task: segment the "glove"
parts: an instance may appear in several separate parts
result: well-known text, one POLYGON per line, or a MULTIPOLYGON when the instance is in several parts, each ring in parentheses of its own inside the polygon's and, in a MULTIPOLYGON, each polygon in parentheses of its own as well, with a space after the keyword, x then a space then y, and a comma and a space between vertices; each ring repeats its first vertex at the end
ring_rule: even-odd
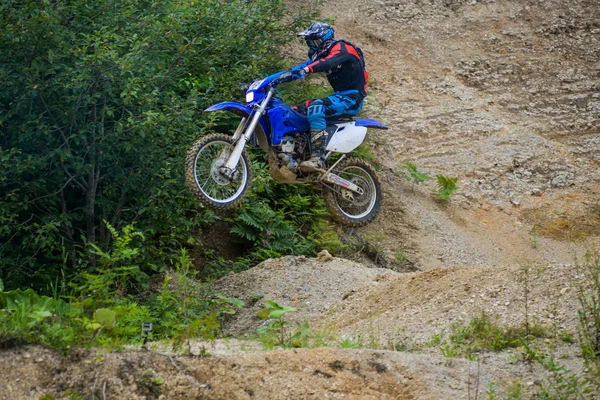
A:
POLYGON ((292 75, 294 76, 294 79, 304 79, 305 75, 305 69, 301 69, 296 71, 289 70, 292 71, 292 75))

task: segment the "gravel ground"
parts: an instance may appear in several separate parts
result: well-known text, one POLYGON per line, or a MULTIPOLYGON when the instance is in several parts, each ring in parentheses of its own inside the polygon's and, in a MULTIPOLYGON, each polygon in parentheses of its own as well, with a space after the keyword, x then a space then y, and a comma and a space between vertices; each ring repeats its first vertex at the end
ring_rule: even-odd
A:
POLYGON ((448 360, 440 356, 363 349, 355 350, 327 349, 256 352, 206 358, 177 357, 148 352, 132 351, 117 353, 97 352, 93 350, 79 350, 66 358, 44 349, 34 347, 0 352, 0 399, 13 400, 36 400, 42 398, 69 399, 74 395, 85 398, 128 399, 275 399, 394 399, 399 400, 468 399, 483 395, 490 382, 499 383, 511 379, 511 375, 503 370, 461 359, 448 360))
MULTIPOLYGON (((362 46, 371 78, 365 112, 386 122, 391 130, 372 132, 368 138, 380 164, 385 198, 380 216, 372 223, 354 232, 381 248, 389 260, 403 253, 417 272, 402 274, 336 258, 328 262, 298 257, 269 260, 244 273, 230 275, 217 282, 217 288, 227 295, 244 299, 248 307, 228 323, 226 333, 237 337, 252 336, 261 322, 255 315, 266 298, 298 308, 289 318, 310 321, 312 327, 334 326, 337 335, 380 347, 412 350, 400 351, 322 349, 261 352, 255 342, 217 342, 206 347, 216 355, 208 359, 132 351, 99 355, 87 350, 73 350, 67 358, 40 348, 0 351, 0 399, 38 399, 44 394, 68 399, 67 390, 95 398, 302 399, 481 399, 490 384, 502 387, 516 381, 523 385, 525 398, 532 398, 548 376, 512 351, 480 354, 479 363, 441 357, 438 349, 418 346, 456 323, 465 323, 484 311, 505 325, 519 325, 527 317, 545 326, 563 364, 577 372, 582 369, 576 346, 557 342, 556 335, 576 328, 576 288, 583 277, 572 264, 576 254, 599 248, 600 210, 600 4, 595 0, 488 0, 374 1, 341 0, 324 4, 324 16, 335 18, 336 34, 362 46), (421 172, 458 177, 460 189, 447 201, 437 199, 435 180, 415 187, 401 176, 402 163, 414 162, 421 172), (532 267, 526 284, 522 274, 524 265, 532 267)), ((286 54, 302 59, 305 48, 287 49, 286 54)), ((193 343, 193 354, 199 355, 202 343, 193 343)), ((306 0, 295 0, 295 4, 313 3, 306 0)))
POLYGON ((251 335, 264 322, 255 315, 263 307, 265 300, 272 300, 280 304, 295 307, 299 311, 288 314, 289 321, 301 321, 317 319, 327 314, 330 308, 357 289, 367 286, 377 285, 379 281, 389 276, 394 276, 398 274, 386 269, 372 268, 346 260, 335 258, 330 261, 321 261, 311 258, 289 256, 278 259, 270 259, 247 271, 241 273, 228 275, 215 283, 215 290, 228 296, 234 296, 244 301, 247 305, 228 323, 225 333, 229 336, 251 335))

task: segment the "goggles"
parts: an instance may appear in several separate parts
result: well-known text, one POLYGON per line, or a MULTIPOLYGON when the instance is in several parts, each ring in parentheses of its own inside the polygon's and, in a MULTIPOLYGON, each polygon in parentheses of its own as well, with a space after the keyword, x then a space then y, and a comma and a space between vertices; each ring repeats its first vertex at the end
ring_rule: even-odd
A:
POLYGON ((318 38, 316 39, 306 39, 306 42, 309 47, 309 48, 313 49, 313 50, 318 48, 323 42, 323 40, 322 38, 318 38))

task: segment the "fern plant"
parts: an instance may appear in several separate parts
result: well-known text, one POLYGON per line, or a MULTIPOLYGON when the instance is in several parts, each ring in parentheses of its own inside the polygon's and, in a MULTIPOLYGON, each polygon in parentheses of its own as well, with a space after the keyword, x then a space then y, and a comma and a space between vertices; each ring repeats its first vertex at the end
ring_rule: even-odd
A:
POLYGON ((459 188, 456 184, 459 178, 457 177, 449 177, 442 175, 437 174, 437 186, 439 195, 442 200, 446 200, 448 198, 459 188))
POLYGON ((88 295, 84 301, 84 306, 88 307, 101 306, 112 303, 117 298, 123 297, 131 288, 136 287, 147 290, 149 283, 148 272, 157 268, 152 264, 140 265, 140 249, 136 244, 135 239, 145 240, 144 235, 140 232, 135 230, 131 224, 124 227, 120 233, 106 221, 104 221, 114 240, 114 247, 109 251, 105 251, 93 243, 89 243, 92 253, 98 257, 99 266, 95 271, 81 273, 84 282, 82 286, 77 287, 77 290, 88 295))
POLYGON ((408 173, 403 172, 405 171, 400 171, 401 175, 405 177, 408 181, 413 183, 413 186, 432 179, 432 177, 418 170, 415 164, 408 162, 401 165, 401 168, 406 170, 408 173))
POLYGON ((287 252, 292 252, 297 242, 296 231, 292 225, 284 219, 283 213, 274 211, 267 205, 257 200, 247 202, 236 217, 230 232, 252 243, 255 248, 263 248, 273 250, 280 253, 287 252))

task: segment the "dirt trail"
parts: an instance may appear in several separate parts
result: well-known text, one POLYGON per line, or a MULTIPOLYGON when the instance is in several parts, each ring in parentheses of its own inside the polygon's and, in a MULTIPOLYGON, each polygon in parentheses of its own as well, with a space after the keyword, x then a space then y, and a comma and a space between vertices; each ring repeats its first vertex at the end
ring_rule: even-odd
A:
MULTIPOLYGON (((294 257, 268 261, 248 271, 223 278, 217 285, 223 293, 242 298, 250 305, 230 321, 227 332, 238 337, 252 335, 262 322, 255 315, 263 298, 299 308, 294 320, 309 320, 312 328, 334 331, 338 341, 347 338, 394 351, 324 349, 256 352, 256 343, 231 341, 194 345, 193 355, 204 346, 215 356, 207 358, 169 356, 138 351, 99 355, 85 351, 75 352, 67 359, 37 348, 0 352, 0 399, 37 399, 45 393, 64 399, 67 388, 96 398, 325 399, 468 399, 481 396, 490 383, 501 386, 519 379, 530 396, 542 383, 544 374, 507 352, 481 355, 479 363, 440 357, 438 349, 421 346, 456 322, 467 322, 483 310, 507 326, 521 323, 526 315, 552 332, 574 332, 577 303, 575 287, 582 277, 573 265, 574 256, 589 248, 598 249, 600 230, 600 4, 595 0, 432 0, 428 1, 344 0, 326 2, 322 14, 335 19, 336 34, 362 46, 371 78, 366 110, 390 125, 390 131, 373 131, 369 140, 381 164, 385 199, 380 217, 358 233, 382 248, 389 261, 402 252, 410 262, 411 273, 382 270, 337 258, 330 262, 294 257), (447 201, 437 200, 434 181, 415 186, 403 179, 401 164, 413 161, 422 172, 459 177, 459 191, 447 201), (524 279, 523 265, 534 266, 524 279)), ((568 368, 582 368, 573 346, 557 349, 568 368)))

